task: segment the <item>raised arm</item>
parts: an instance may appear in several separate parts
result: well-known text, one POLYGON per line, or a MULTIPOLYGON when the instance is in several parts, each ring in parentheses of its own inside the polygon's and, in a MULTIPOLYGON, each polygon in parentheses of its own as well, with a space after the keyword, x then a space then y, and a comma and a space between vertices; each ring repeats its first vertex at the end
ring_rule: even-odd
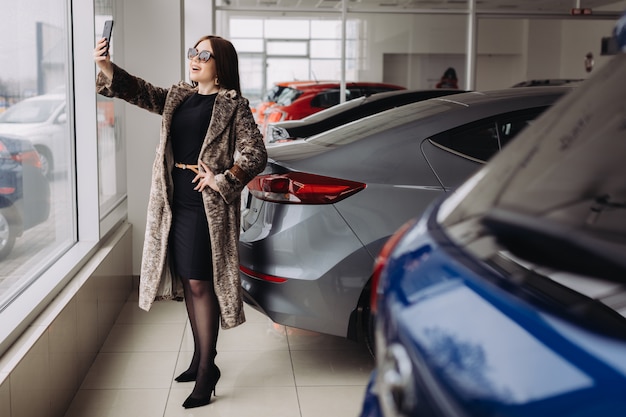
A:
POLYGON ((94 60, 100 69, 101 72, 109 79, 113 79, 113 67, 112 63, 110 59, 110 54, 103 55, 107 48, 107 42, 106 38, 102 38, 97 44, 94 50, 94 60))
POLYGON ((169 89, 157 87, 142 79, 132 75, 110 61, 110 54, 103 56, 102 54, 106 49, 106 39, 102 38, 97 44, 94 50, 94 60, 100 69, 97 77, 96 84, 97 93, 107 97, 116 97, 154 113, 161 114, 163 113, 165 102, 169 89))

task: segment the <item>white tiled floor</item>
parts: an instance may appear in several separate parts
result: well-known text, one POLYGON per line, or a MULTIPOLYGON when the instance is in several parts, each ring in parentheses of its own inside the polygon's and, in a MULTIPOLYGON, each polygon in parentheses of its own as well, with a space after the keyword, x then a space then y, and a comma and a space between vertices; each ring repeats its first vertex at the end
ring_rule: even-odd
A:
POLYGON ((237 328, 220 332, 216 362, 223 373, 216 388, 217 395, 209 406, 186 410, 181 405, 193 388, 193 383, 177 383, 172 379, 186 368, 191 358, 193 345, 183 302, 167 301, 157 302, 149 313, 137 308, 136 297, 132 297, 127 303, 72 403, 65 417, 117 417, 121 416, 146 417, 208 416, 223 417, 358 417, 369 374, 374 365, 374 360, 363 346, 347 340, 277 325, 246 305, 247 322, 237 328))

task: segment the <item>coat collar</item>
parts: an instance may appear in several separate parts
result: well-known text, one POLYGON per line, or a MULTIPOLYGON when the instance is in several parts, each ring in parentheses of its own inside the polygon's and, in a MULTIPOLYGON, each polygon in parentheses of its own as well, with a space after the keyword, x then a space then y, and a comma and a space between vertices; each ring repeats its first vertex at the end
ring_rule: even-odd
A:
MULTIPOLYGON (((235 90, 228 90, 223 88, 218 91, 214 107, 213 115, 210 124, 205 143, 219 136, 227 126, 233 114, 236 110, 239 96, 235 90)), ((173 106, 173 108, 177 108, 183 101, 191 95, 197 92, 197 88, 186 82, 182 81, 178 84, 173 86, 170 92, 173 106)))
POLYGON ((226 128, 236 110, 238 101, 237 93, 233 90, 220 89, 217 95, 214 106, 213 116, 210 123, 207 135, 207 139, 210 140, 219 136, 226 128))

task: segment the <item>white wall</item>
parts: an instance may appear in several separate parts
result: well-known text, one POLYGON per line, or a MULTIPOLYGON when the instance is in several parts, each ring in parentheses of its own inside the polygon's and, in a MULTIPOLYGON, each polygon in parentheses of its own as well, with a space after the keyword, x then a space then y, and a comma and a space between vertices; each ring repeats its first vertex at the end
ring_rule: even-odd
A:
MULTIPOLYGON (((455 66, 460 88, 467 88, 465 81, 464 57, 466 52, 467 18, 461 15, 362 15, 362 19, 368 18, 366 39, 367 44, 363 67, 359 73, 359 79, 378 80, 400 84, 410 88, 431 88, 433 84, 433 77, 439 78, 448 66, 455 66)), ((523 62, 526 51, 527 22, 521 19, 480 19, 477 26, 476 89, 491 89, 507 87, 525 78, 523 62)))
MULTIPOLYGON (((524 80, 538 78, 585 78, 589 76, 584 67, 584 59, 587 52, 592 52, 595 58, 595 69, 603 65, 611 58, 600 56, 601 37, 610 35, 614 24, 613 20, 584 20, 514 19, 510 18, 502 19, 485 18, 478 20, 477 32, 476 90, 505 88, 524 80)), ((465 54, 467 22, 465 16, 447 15, 397 15, 393 14, 371 15, 364 14, 359 16, 367 20, 364 51, 359 75, 360 79, 398 83, 409 88, 428 88, 432 82, 432 73, 444 72, 446 59, 465 54), (432 69, 432 65, 439 65, 442 69, 432 69)), ((465 72, 463 67, 456 67, 460 87, 465 88, 463 77, 465 72)))
POLYGON ((92 364, 129 296, 135 288, 131 274, 131 226, 126 223, 121 225, 104 241, 86 264, 76 272, 68 284, 0 358, 0 416, 5 417, 43 416, 50 417, 64 416, 81 383, 92 364))
MULTIPOLYGON (((183 23, 182 0, 136 0, 130 1, 116 0, 116 19, 123 21, 123 63, 126 70, 159 86, 167 87, 184 79, 183 23)), ((125 111, 123 132, 127 143, 128 202, 128 220, 133 226, 133 274, 138 275, 139 271, 145 231, 146 214, 151 178, 151 171, 159 136, 161 117, 130 105, 124 104, 125 111)))
POLYGON ((615 22, 607 20, 608 21, 566 21, 561 24, 561 44, 560 53, 561 71, 560 73, 562 78, 586 78, 590 75, 585 71, 584 61, 586 53, 591 52, 594 56, 594 71, 601 67, 610 60, 610 56, 601 56, 601 38, 611 35, 615 22))
MULTIPOLYGON (((439 15, 381 14, 362 14, 349 17, 353 18, 358 17, 365 21, 364 47, 361 51, 360 69, 357 78, 361 80, 379 81, 385 79, 394 82, 388 74, 384 74, 385 55, 396 55, 396 60, 392 62, 397 65, 400 61, 408 67, 403 70, 396 67, 392 71, 398 71, 397 76, 402 77, 408 75, 414 79, 418 75, 419 67, 413 59, 400 57, 435 54, 465 54, 465 37, 466 17, 458 15, 444 16, 439 15)), ((394 81, 405 86, 419 88, 420 82, 413 82, 405 80, 394 81)), ((387 57, 387 67, 394 58, 387 57)))
POLYGON ((214 34, 212 14, 212 2, 204 0, 184 0, 184 51, 195 44, 198 39, 206 35, 214 34))

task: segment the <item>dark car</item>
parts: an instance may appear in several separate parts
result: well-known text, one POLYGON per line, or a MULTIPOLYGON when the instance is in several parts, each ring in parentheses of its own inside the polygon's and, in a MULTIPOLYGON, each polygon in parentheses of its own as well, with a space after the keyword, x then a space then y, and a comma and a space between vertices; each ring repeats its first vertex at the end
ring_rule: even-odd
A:
POLYGON ((465 92, 464 90, 452 89, 430 89, 426 90, 402 90, 378 93, 354 99, 337 105, 301 119, 268 124, 265 139, 267 143, 276 143, 305 138, 315 135, 349 122, 399 106, 427 99, 465 92))
POLYGON ((41 161, 38 153, 30 142, 19 138, 0 134, 0 261, 11 252, 17 237, 21 236, 25 230, 43 222, 48 218, 50 210, 50 190, 48 181, 42 171, 41 161))
POLYGON ((277 323, 354 339, 368 335, 370 282, 373 262, 385 242, 398 227, 443 194, 459 185, 502 148, 533 120, 573 88, 567 87, 534 88, 465 93, 408 104, 352 122, 307 139, 267 146, 270 160, 264 172, 248 184, 249 197, 243 209, 239 244, 241 276, 245 299, 277 323))
POLYGON ((419 220, 406 225, 388 241, 378 258, 373 307, 376 311, 376 367, 365 397, 361 417, 433 416, 616 417, 625 415, 626 405, 626 180, 626 107, 623 102, 626 95, 626 54, 606 66, 542 116, 503 151, 442 202, 435 203, 425 214, 415 206, 419 220))
MULTIPOLYGON (((261 131, 265 136, 268 124, 291 120, 298 120, 341 103, 341 88, 339 82, 312 82, 308 83, 296 82, 284 87, 274 104, 265 109, 264 118, 257 120, 261 131)), ((345 86, 345 102, 361 97, 388 91, 401 90, 406 88, 393 84, 373 82, 347 82, 345 86)))
POLYGON ((533 79, 520 82, 512 86, 513 88, 522 87, 527 87, 550 86, 557 86, 569 84, 574 83, 579 83, 585 80, 583 79, 563 79, 559 78, 557 79, 533 79))

